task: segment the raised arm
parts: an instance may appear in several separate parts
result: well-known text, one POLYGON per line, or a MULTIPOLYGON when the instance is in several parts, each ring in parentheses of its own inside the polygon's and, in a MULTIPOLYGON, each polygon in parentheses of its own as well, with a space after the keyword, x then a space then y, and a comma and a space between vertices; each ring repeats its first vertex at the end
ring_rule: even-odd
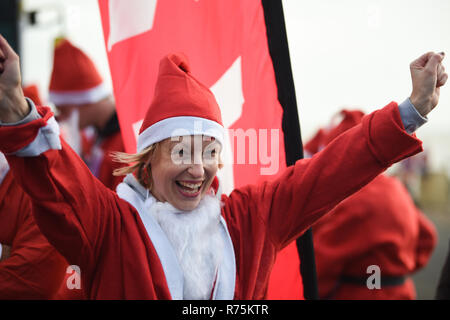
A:
POLYGON ((255 232, 253 219, 260 219, 259 225, 265 225, 264 230, 277 246, 283 247, 296 238, 307 228, 341 201, 361 188, 394 163, 422 151, 421 141, 411 134, 418 126, 414 118, 426 116, 437 104, 439 96, 439 88, 444 85, 448 77, 441 63, 444 54, 427 53, 411 64, 411 72, 413 87, 412 96, 400 107, 394 102, 364 117, 362 123, 345 132, 312 158, 299 161, 288 169, 276 180, 259 185, 242 188, 231 194, 228 200, 231 207, 230 214, 234 211, 245 211, 250 213, 238 222, 243 230, 248 226, 248 232, 255 232))
POLYGON ((0 37, 0 150, 6 155, 12 171, 17 181, 32 200, 35 219, 44 235, 67 259, 72 264, 83 266, 94 266, 97 260, 97 256, 106 228, 112 227, 110 217, 117 213, 117 196, 101 184, 90 172, 82 161, 59 136, 59 129, 49 108, 41 107, 36 108, 32 102, 24 98, 20 84, 21 80, 20 76, 19 59, 3 37, 0 37))

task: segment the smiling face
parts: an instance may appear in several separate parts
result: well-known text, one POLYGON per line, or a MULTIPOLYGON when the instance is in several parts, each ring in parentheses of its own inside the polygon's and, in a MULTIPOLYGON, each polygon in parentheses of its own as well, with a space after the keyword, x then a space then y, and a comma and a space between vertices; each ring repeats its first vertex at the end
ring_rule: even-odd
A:
POLYGON ((175 139, 173 138, 162 141, 159 148, 150 161, 152 184, 151 192, 156 199, 163 202, 168 202, 176 208, 185 211, 189 211, 196 208, 205 194, 208 192, 219 167, 219 156, 221 148, 220 144, 212 138, 197 135, 195 136, 186 136, 175 139))

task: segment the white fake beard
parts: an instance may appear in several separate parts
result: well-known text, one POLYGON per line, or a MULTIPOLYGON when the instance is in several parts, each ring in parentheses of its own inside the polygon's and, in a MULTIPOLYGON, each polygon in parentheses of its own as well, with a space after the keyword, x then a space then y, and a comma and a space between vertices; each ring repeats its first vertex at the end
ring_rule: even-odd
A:
POLYGON ((150 207, 150 212, 159 224, 171 243, 175 251, 182 270, 184 275, 183 298, 186 300, 205 300, 210 299, 218 267, 220 265, 223 251, 223 242, 220 234, 220 199, 210 195, 205 195, 198 207, 191 211, 187 212, 181 212, 168 203, 157 202, 150 207))

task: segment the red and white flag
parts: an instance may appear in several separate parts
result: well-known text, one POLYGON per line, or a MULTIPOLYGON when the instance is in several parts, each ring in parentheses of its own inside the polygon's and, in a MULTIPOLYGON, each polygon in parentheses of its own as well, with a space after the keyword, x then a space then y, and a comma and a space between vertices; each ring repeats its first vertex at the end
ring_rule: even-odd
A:
MULTIPOLYGON (((182 52, 188 57, 192 72, 197 79, 209 87, 215 95, 222 112, 224 126, 229 129, 224 155, 225 169, 221 170, 223 189, 226 193, 237 187, 276 177, 286 166, 282 125, 283 110, 278 100, 278 92, 272 61, 269 52, 263 6, 260 1, 223 0, 99 0, 105 41, 110 67, 118 115, 127 152, 135 152, 137 134, 146 111, 151 103, 160 60, 169 53, 182 52)), ((302 299, 302 287, 297 250, 294 243, 281 253, 282 261, 277 261, 267 297, 282 299, 302 299)))

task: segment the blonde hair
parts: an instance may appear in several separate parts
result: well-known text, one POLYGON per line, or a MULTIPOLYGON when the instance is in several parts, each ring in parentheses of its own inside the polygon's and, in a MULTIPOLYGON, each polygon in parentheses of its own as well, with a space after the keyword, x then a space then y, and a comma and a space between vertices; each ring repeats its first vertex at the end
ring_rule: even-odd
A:
POLYGON ((152 186, 151 169, 149 165, 151 160, 159 146, 159 142, 149 146, 139 153, 131 154, 123 152, 112 152, 111 155, 114 161, 120 163, 126 164, 128 165, 114 170, 113 173, 114 176, 118 176, 127 175, 131 173, 135 173, 137 179, 142 185, 146 187, 150 190, 152 186))

